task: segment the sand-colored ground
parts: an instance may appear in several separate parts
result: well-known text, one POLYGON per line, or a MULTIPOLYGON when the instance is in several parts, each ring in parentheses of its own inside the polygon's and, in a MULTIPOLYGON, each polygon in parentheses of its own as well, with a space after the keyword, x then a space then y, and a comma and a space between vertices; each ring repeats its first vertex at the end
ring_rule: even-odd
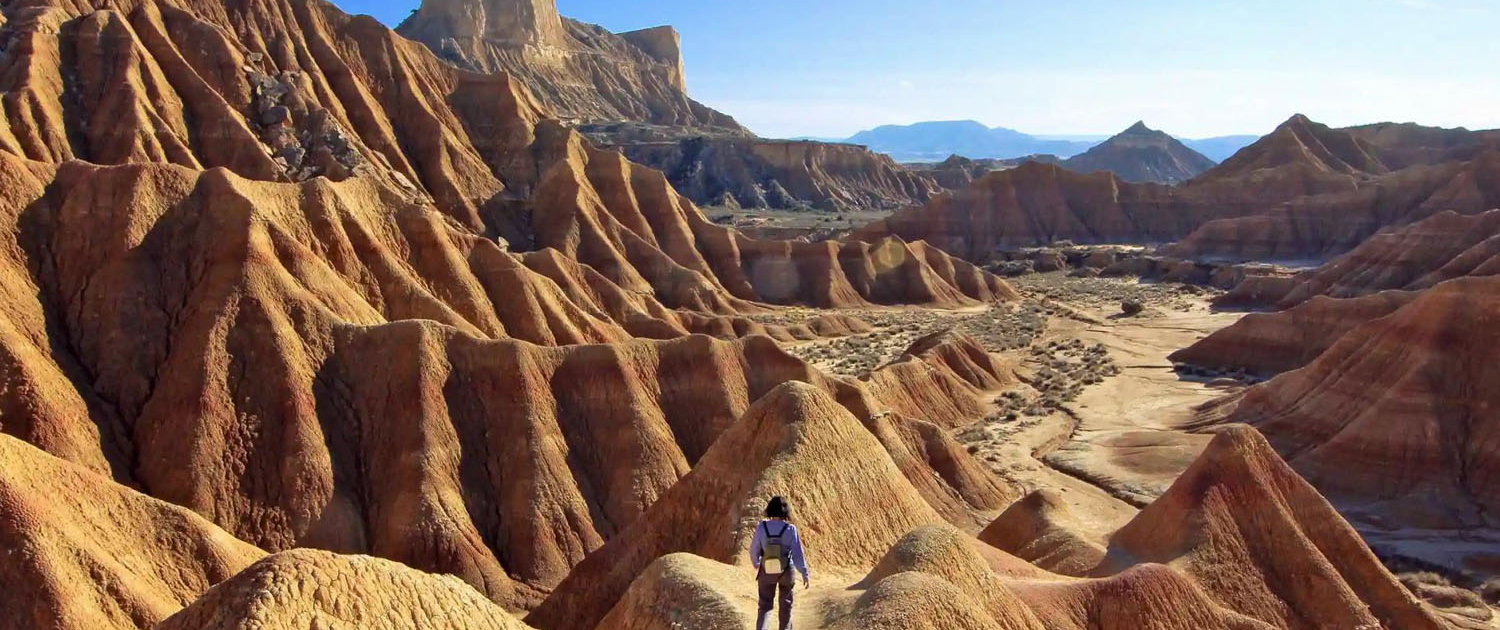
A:
MULTIPOLYGON (((967 332, 1014 366, 1022 384, 996 394, 993 413, 955 432, 960 441, 1003 478, 1028 490, 1049 489, 1066 503, 1082 536, 1107 547, 1108 537, 1166 491, 1206 448, 1213 435, 1188 432, 1195 406, 1243 387, 1229 380, 1186 377, 1174 370, 1168 355, 1236 322, 1244 313, 1214 311, 1208 306, 1214 292, 1170 284, 1140 283, 1133 279, 1071 278, 1059 273, 1029 276, 1016 282, 1026 299, 1008 304, 948 311, 918 308, 864 309, 847 312, 868 322, 876 329, 867 335, 789 344, 789 350, 828 371, 855 377, 896 358, 915 338, 949 326, 967 332), (1122 301, 1140 301, 1145 311, 1135 316, 1122 316, 1122 301)), ((1487 557, 1481 548, 1496 544, 1489 532, 1477 532, 1471 540, 1455 541, 1449 532, 1383 531, 1362 520, 1356 509, 1349 516, 1376 551, 1450 565, 1487 557)), ((858 592, 850 587, 860 576, 823 573, 806 592, 799 590, 796 625, 805 628, 825 627, 848 612, 858 592)), ((1483 607, 1470 611, 1465 600, 1440 605, 1449 621, 1462 628, 1492 628, 1495 621, 1483 607)), ((1414 580, 1433 579, 1429 573, 1402 572, 1408 586, 1443 600, 1465 591, 1447 586, 1419 585, 1414 580)), ((748 573, 739 605, 753 611, 754 603, 748 573)))
POLYGON ((1242 314, 1210 311, 1208 291, 1179 285, 1142 283, 1132 279, 1070 278, 1058 273, 1032 276, 1018 283, 1027 299, 1015 303, 948 311, 914 308, 850 310, 846 313, 872 324, 874 332, 844 338, 788 344, 788 350, 828 371, 854 377, 894 359, 917 337, 949 326, 962 330, 1013 363, 1024 384, 1008 392, 997 392, 995 412, 956 432, 959 440, 1003 478, 1027 489, 1055 489, 1102 543, 1103 537, 1135 515, 1137 508, 1159 495, 1203 449, 1211 436, 1189 433, 1181 428, 1195 405, 1226 393, 1226 388, 1179 377, 1166 355, 1236 321, 1242 314), (1120 317, 1120 302, 1129 299, 1141 302, 1147 309, 1136 317, 1120 317))
POLYGON ((1228 388, 1179 377, 1165 356, 1236 320, 1240 313, 1215 313, 1200 305, 1188 311, 1161 311, 1157 317, 1113 319, 1100 323, 1062 322, 1055 334, 1083 339, 1087 343, 1103 343, 1122 369, 1121 374, 1088 389, 1067 408, 1078 424, 1070 439, 1044 458, 1048 464, 1101 485, 1112 494, 1140 506, 1158 497, 1204 448, 1212 436, 1187 433, 1181 429, 1196 405, 1227 393, 1228 388))
MULTIPOLYGON (((1178 377, 1166 355, 1238 320, 1239 313, 1215 313, 1208 308, 1208 296, 1169 285, 1141 284, 1131 279, 1073 279, 1050 273, 1022 286, 1029 296, 1055 306, 1055 311, 1072 315, 1051 317, 1032 349, 1057 345, 1103 346, 1117 374, 1106 372, 1098 383, 1084 383, 1078 396, 1039 418, 1025 415, 1011 421, 988 420, 962 434, 1003 477, 1033 489, 1057 489, 1074 513, 1101 539, 1135 514, 1135 510, 1161 494, 1206 446, 1211 436, 1191 434, 1181 428, 1195 405, 1224 394, 1226 389, 1178 377), (1120 317, 1120 300, 1139 299, 1147 310, 1136 317, 1120 317)), ((1007 353, 1020 361, 1024 379, 1048 366, 1054 355, 1031 350, 1007 353)))

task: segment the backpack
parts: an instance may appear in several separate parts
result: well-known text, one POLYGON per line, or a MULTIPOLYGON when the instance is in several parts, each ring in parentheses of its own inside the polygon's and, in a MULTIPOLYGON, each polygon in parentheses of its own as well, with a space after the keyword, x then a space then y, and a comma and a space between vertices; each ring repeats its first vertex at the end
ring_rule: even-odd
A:
POLYGON ((773 535, 769 528, 769 520, 761 524, 766 536, 763 547, 762 564, 762 571, 768 575, 779 575, 784 572, 788 561, 786 548, 781 541, 782 536, 791 528, 791 523, 784 523, 780 531, 773 535))

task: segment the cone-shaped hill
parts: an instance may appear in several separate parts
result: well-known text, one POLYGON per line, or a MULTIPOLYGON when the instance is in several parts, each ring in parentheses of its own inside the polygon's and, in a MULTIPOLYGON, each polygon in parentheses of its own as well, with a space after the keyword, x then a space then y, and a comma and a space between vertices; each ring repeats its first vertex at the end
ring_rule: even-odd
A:
POLYGON ((918 526, 942 522, 942 517, 927 504, 864 425, 823 391, 805 383, 789 382, 763 397, 717 440, 694 469, 613 542, 586 558, 527 620, 539 628, 586 628, 595 626, 653 560, 669 553, 687 552, 722 562, 747 563, 749 545, 766 497, 780 495, 789 498, 800 530, 820 571, 871 567, 902 534, 918 526))
POLYGON ((1170 489, 1112 537, 1109 554, 1099 570, 1107 572, 1144 562, 1163 563, 1178 569, 1198 582, 1212 597, 1229 608, 1283 628, 1302 630, 1337 628, 1438 629, 1445 627, 1393 578, 1357 534, 1319 493, 1278 457, 1264 437, 1250 427, 1227 426, 1170 489))
POLYGON ((1151 129, 1142 122, 1138 123, 1081 154, 1062 161, 1063 167, 1083 173, 1098 171, 1110 171, 1124 181, 1172 184, 1185 182, 1214 167, 1215 163, 1164 132, 1151 129))

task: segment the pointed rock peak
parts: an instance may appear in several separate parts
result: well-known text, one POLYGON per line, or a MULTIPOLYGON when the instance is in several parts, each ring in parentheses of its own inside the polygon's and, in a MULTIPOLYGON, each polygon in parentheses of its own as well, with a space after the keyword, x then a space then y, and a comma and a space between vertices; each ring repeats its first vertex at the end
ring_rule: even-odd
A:
POLYGON ((964 347, 978 346, 977 341, 967 334, 953 327, 947 327, 928 334, 913 341, 903 354, 914 355, 920 355, 944 345, 952 345, 964 347))
POLYGON ((1062 494, 1056 490, 1049 488, 1043 488, 1034 491, 1025 496, 1012 507, 1020 507, 1027 510, 1039 513, 1050 512, 1058 512, 1070 514, 1071 510, 1062 494))
POLYGON ((1277 130, 1293 128, 1306 128, 1317 124, 1304 114, 1297 113, 1278 126, 1277 130))
POLYGON ((1122 561, 1134 564, 1149 562, 1181 566, 1220 601, 1237 601, 1236 610, 1264 620, 1275 620, 1285 610, 1296 609, 1306 627, 1439 628, 1444 626, 1405 591, 1336 510, 1278 456, 1258 430, 1244 425, 1228 425, 1210 443, 1203 453, 1171 487, 1112 537, 1109 555, 1096 571, 1102 574, 1118 570, 1122 561), (1279 576, 1299 576, 1298 580, 1285 580, 1279 576))
POLYGON ((760 418, 772 423, 788 426, 802 424, 816 423, 848 413, 825 392, 816 386, 800 381, 789 381, 778 386, 754 403, 745 415, 747 419, 760 418))
POLYGON ((959 168, 973 164, 973 160, 955 153, 951 155, 938 165, 941 168, 959 168))
POLYGON ((1290 468, 1284 463, 1263 435, 1252 427, 1243 424, 1226 426, 1217 434, 1195 463, 1184 473, 1182 477, 1203 477, 1205 481, 1235 485, 1257 483, 1274 474, 1291 474, 1290 468))
POLYGON ((1125 134, 1151 134, 1156 133, 1156 131, 1146 126, 1145 121, 1138 121, 1123 132, 1125 134))

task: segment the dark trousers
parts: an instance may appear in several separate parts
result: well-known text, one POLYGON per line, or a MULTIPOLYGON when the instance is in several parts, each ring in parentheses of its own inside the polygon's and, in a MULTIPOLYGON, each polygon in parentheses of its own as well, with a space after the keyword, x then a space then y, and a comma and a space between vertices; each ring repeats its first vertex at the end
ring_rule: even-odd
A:
POLYGON ((793 604, 794 574, 790 569, 778 575, 768 575, 762 572, 758 572, 759 602, 756 625, 756 630, 766 630, 769 616, 775 602, 779 598, 779 630, 791 630, 791 613, 793 604))

